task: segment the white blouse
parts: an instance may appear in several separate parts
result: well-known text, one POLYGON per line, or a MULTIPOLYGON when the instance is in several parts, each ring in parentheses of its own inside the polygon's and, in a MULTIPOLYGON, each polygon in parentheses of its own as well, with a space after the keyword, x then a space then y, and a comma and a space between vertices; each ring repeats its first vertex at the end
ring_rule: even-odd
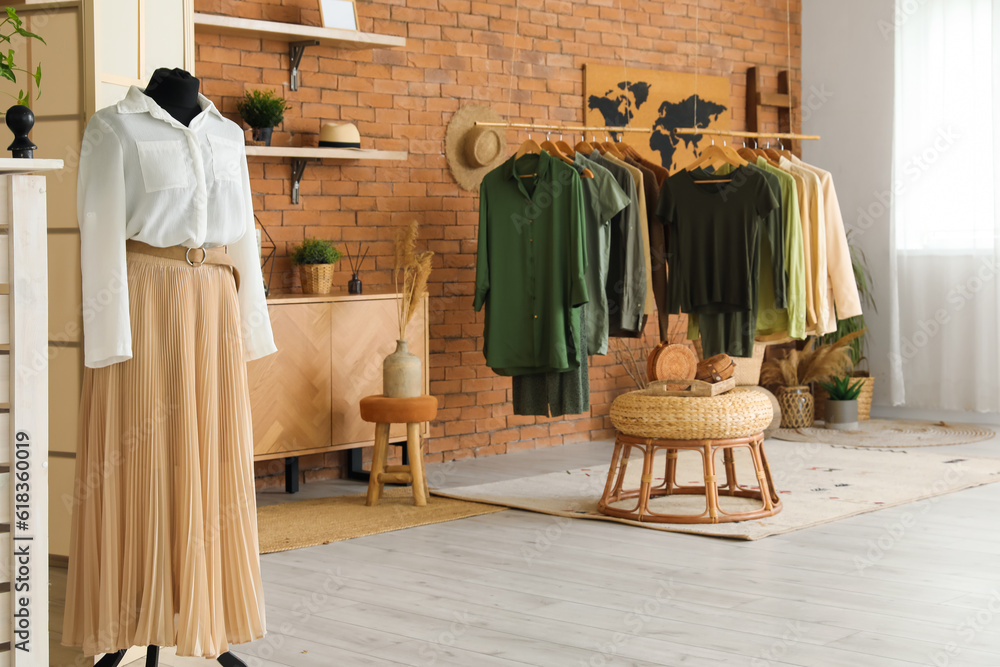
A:
POLYGON ((217 247, 225 245, 240 275, 239 300, 246 360, 257 359, 276 351, 268 316, 259 261, 243 131, 235 123, 223 117, 210 100, 199 94, 200 113, 186 128, 134 85, 121 102, 98 111, 89 121, 82 143, 78 182, 78 213, 82 250, 84 345, 86 367, 98 368, 132 358, 125 243, 130 238, 155 246, 217 247))

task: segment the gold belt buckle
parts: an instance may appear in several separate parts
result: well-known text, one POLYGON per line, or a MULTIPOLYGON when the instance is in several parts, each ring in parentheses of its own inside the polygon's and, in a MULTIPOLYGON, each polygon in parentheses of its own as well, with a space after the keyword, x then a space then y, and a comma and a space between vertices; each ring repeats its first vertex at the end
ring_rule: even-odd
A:
POLYGON ((185 255, 186 260, 190 266, 194 267, 203 265, 207 257, 207 250, 203 247, 198 248, 187 248, 185 255), (190 252, 193 250, 201 250, 203 254, 200 262, 196 264, 190 259, 190 252))

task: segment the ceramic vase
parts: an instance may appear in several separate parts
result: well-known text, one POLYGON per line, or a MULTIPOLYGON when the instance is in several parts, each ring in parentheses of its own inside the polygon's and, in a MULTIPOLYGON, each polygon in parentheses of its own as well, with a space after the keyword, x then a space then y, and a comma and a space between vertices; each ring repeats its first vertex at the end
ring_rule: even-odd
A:
POLYGON ((826 404, 825 423, 826 429, 843 430, 857 430, 859 426, 858 423, 858 400, 827 400, 826 404))
POLYGON ((790 429, 807 428, 812 426, 814 421, 814 398, 808 386, 792 386, 790 387, 780 387, 777 397, 781 408, 781 427, 790 429))
POLYGON ((406 340, 397 340, 396 350, 385 358, 383 365, 383 396, 391 398, 409 398, 421 396, 421 362, 419 357, 408 352, 406 340))

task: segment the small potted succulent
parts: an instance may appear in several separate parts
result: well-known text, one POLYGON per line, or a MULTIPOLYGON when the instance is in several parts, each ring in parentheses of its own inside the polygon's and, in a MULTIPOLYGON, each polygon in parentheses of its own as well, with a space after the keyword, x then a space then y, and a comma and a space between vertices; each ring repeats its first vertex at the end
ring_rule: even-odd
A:
POLYGON ((858 397, 865 379, 858 379, 852 384, 852 375, 848 375, 835 378, 828 382, 817 382, 829 395, 825 405, 825 424, 827 429, 844 430, 858 430, 858 397))
POLYGON ((237 109, 242 119, 252 130, 252 139, 257 142, 263 142, 265 146, 270 146, 273 128, 283 121, 284 112, 290 108, 285 99, 277 95, 272 91, 252 89, 245 92, 244 98, 237 103, 237 109))
POLYGON ((330 294, 335 263, 341 259, 342 253, 327 240, 311 238, 294 247, 291 256, 293 263, 299 267, 300 282, 304 294, 330 294))

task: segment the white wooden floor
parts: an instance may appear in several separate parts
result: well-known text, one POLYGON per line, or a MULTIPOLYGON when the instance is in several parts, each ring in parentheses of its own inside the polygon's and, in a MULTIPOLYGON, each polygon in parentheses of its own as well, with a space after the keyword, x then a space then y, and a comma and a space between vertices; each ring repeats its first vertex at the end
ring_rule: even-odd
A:
MULTIPOLYGON (((941 497, 924 512, 907 505, 752 543, 652 531, 612 523, 576 520, 511 511, 262 557, 270 636, 235 650, 252 665, 456 665, 464 667, 497 665, 584 666, 625 665, 799 665, 812 667, 904 665, 1000 666, 1000 484, 941 497)), ((608 462, 608 444, 590 443, 430 467, 431 486, 450 487, 608 462)), ((298 497, 361 491, 360 484, 312 484, 298 497)), ((1000 441, 937 450, 1000 457, 1000 441)), ((282 493, 259 493, 261 505, 284 500, 282 493)))
MULTIPOLYGON (((915 665, 1000 667, 1000 484, 943 496, 920 513, 914 505, 894 508, 752 543, 652 531, 607 522, 572 520, 514 510, 262 557, 269 636, 234 650, 253 667, 402 665, 475 667, 499 665, 580 666, 706 665, 848 667, 915 665)), ((435 466, 428 470, 432 486, 451 487, 606 463, 611 451, 607 443, 590 443, 435 466)), ((295 497, 272 491, 258 494, 260 505, 363 490, 361 483, 341 481, 308 485, 295 497)), ((935 450, 1000 458, 1000 441, 935 450)))

